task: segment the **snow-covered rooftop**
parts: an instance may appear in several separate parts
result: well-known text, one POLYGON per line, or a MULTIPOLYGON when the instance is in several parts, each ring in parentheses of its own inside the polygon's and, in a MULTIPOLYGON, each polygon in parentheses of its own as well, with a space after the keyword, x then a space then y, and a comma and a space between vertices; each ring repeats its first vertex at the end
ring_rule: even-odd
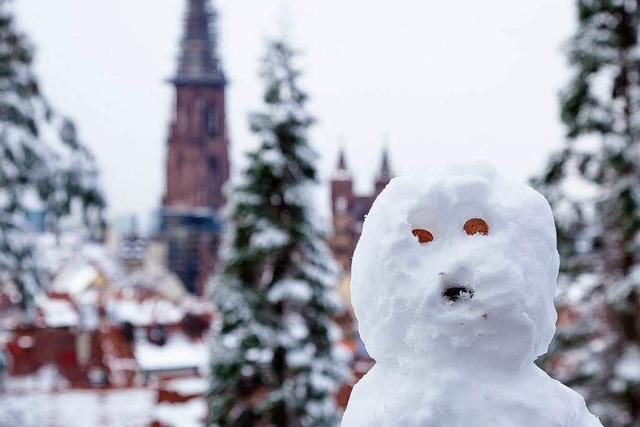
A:
POLYGON ((167 300, 153 298, 140 301, 133 299, 111 299, 107 301, 106 309, 108 314, 111 319, 117 322, 123 322, 127 321, 137 326, 141 326, 150 325, 155 323, 166 324, 179 322, 185 316, 185 311, 178 306, 167 300))
POLYGON ((145 338, 140 337, 135 341, 134 353, 137 363, 143 371, 156 371, 190 369, 197 369, 201 372, 205 371, 209 362, 209 351, 205 342, 191 340, 182 334, 177 333, 171 335, 165 344, 161 346, 151 343, 145 338))
POLYGON ((163 388, 167 390, 173 391, 181 395, 185 396, 198 394, 202 394, 206 392, 208 387, 208 382, 206 378, 200 377, 187 377, 183 378, 179 378, 171 380, 166 382, 163 388))
POLYGON ((78 294, 87 290, 97 281, 100 275, 98 271, 93 265, 86 263, 71 263, 64 268, 54 279, 50 286, 50 291, 58 293, 68 293, 74 295, 78 294))
POLYGON ((77 311, 69 301, 61 299, 51 299, 43 295, 36 298, 37 307, 41 310, 44 321, 47 326, 54 327, 66 327, 77 326, 79 322, 79 317, 77 311))

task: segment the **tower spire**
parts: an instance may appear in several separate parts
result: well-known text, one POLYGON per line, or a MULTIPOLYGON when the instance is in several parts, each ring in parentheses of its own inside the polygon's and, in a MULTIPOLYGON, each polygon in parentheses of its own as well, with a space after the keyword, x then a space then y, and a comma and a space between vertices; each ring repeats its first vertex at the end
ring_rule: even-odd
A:
POLYGON ((351 179, 347 164, 345 150, 342 145, 339 150, 338 157, 337 166, 333 176, 333 180, 343 181, 351 179))
POLYGON ((211 6, 208 0, 187 0, 187 10, 184 21, 184 28, 179 57, 178 69, 174 82, 178 84, 192 83, 213 84, 224 84, 225 80, 217 50, 218 45, 216 28, 217 12, 211 6))
POLYGON ((383 149, 382 157, 381 168, 379 172, 378 179, 382 181, 388 181, 392 178, 392 174, 390 164, 388 148, 386 145, 383 149))
POLYGON ((385 144, 384 149, 383 147, 381 166, 380 170, 374 184, 375 188, 375 195, 376 197, 385 187, 389 182, 393 176, 390 165, 389 154, 387 145, 385 144))
POLYGON ((347 170, 346 157, 345 151, 343 147, 342 146, 339 150, 338 160, 337 169, 339 171, 345 171, 347 170))

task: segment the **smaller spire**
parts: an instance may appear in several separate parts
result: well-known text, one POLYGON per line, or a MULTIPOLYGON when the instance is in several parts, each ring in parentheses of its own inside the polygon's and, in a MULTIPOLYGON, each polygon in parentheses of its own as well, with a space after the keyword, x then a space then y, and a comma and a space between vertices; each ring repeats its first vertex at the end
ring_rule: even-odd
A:
POLYGON ((388 147, 385 145, 383 149, 381 167, 378 177, 379 180, 384 180, 388 181, 392 178, 392 174, 390 164, 388 147))
POLYGON ((351 179, 348 169, 345 150, 343 146, 339 150, 337 166, 335 171, 333 179, 338 181, 347 180, 351 179))
POLYGON ((345 171, 347 170, 346 157, 345 151, 343 147, 341 147, 339 151, 338 161, 337 170, 341 171, 345 171))
POLYGON ((388 147, 385 143, 382 154, 381 168, 375 181, 375 196, 377 197, 382 191, 393 177, 390 165, 388 147))

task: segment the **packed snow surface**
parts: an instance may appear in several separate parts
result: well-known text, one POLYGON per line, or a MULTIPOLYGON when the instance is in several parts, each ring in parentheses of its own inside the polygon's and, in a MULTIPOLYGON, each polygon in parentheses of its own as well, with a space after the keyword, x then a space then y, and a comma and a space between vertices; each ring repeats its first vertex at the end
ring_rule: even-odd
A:
POLYGON ((207 414, 207 405, 205 399, 193 399, 181 404, 162 403, 158 404, 154 411, 154 419, 160 422, 162 426, 177 427, 202 427, 207 414))
POLYGON ((402 177, 394 179, 378 197, 364 223, 363 232, 353 258, 351 290, 360 333, 368 351, 377 362, 373 369, 355 386, 343 419, 342 426, 514 427, 596 427, 602 425, 588 411, 581 396, 549 377, 534 365, 534 360, 546 352, 555 330, 556 313, 553 303, 559 264, 553 216, 546 199, 531 188, 507 182, 488 166, 476 165, 454 168, 450 172, 421 177, 402 177))
MULTIPOLYGON (((155 403, 155 393, 148 389, 130 389, 103 391, 78 390, 56 393, 37 392, 21 394, 0 394, 0 426, 5 427, 133 427, 148 426, 152 422, 155 403)), ((173 427, 181 424, 168 424, 173 427)))

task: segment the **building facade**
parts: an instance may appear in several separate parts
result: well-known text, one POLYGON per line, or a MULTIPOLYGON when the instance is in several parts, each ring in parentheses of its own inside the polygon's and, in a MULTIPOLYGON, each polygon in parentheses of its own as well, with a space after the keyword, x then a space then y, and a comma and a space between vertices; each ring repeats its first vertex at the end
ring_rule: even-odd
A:
POLYGON ((175 89, 174 109, 167 142, 166 181, 160 225, 162 238, 167 245, 167 266, 179 277, 190 292, 201 295, 204 290, 204 284, 215 266, 216 256, 222 228, 219 213, 225 202, 223 187, 229 176, 229 143, 227 134, 225 90, 227 83, 218 54, 218 41, 216 26, 217 15, 208 0, 188 0, 176 76, 171 81, 175 89))
POLYGON ((337 168, 331 181, 331 197, 333 232, 329 243, 336 259, 340 264, 344 272, 348 274, 351 269, 351 261, 355 248, 360 236, 365 215, 368 213, 375 199, 392 178, 390 163, 387 148, 382 152, 382 159, 380 169, 375 179, 372 193, 361 195, 355 192, 353 179, 349 171, 344 150, 340 150, 337 168))

